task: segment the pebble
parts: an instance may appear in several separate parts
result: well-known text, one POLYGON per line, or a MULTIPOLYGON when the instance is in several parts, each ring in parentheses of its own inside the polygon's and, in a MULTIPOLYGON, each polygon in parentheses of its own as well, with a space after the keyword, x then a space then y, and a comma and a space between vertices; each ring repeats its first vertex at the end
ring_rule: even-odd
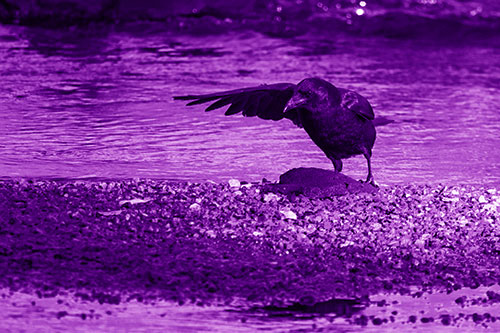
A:
POLYGON ((339 246, 342 248, 343 247, 352 246, 356 244, 352 241, 347 240, 339 246))
POLYGON ((215 238, 216 236, 216 235, 215 231, 211 230, 207 230, 205 234, 210 238, 215 238))
POLYGON ((283 214, 285 218, 290 219, 296 220, 297 218, 297 214, 290 210, 280 210, 281 211, 279 212, 283 214))
POLYGON ((414 243, 416 246, 420 247, 424 247, 425 244, 425 240, 421 239, 417 239, 414 243))
POLYGON ((115 210, 113 211, 99 211, 98 213, 104 216, 112 216, 121 214, 122 210, 115 210))
POLYGON ((264 193, 263 200, 264 202, 268 202, 274 200, 278 200, 279 198, 279 196, 273 193, 266 193, 265 195, 264 193))
POLYGON ((201 208, 200 204, 198 203, 194 203, 190 205, 189 208, 189 209, 194 210, 200 210, 201 208))
POLYGON ((228 182, 230 187, 233 188, 240 188, 241 184, 239 180, 235 179, 230 179, 228 182))
POLYGON ((123 200, 119 201, 119 205, 121 206, 126 204, 130 204, 132 205, 142 203, 146 203, 152 200, 153 199, 147 198, 143 199, 139 198, 134 198, 136 199, 127 200, 123 200))

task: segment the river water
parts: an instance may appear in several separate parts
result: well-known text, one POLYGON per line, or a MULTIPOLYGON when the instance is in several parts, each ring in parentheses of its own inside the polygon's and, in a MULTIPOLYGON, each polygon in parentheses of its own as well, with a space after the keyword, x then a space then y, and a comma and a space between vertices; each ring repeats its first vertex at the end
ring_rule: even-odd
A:
MULTIPOLYGON (((192 181, 240 179, 249 181, 276 180, 280 174, 294 167, 332 168, 330 162, 303 131, 287 120, 276 122, 240 116, 225 117, 221 110, 205 113, 203 106, 185 107, 182 102, 172 100, 173 95, 211 92, 275 82, 298 82, 305 77, 316 76, 324 78, 338 86, 353 89, 367 97, 374 107, 377 116, 385 116, 395 122, 378 128, 372 163, 376 180, 382 184, 417 183, 473 184, 500 185, 500 70, 499 43, 467 41, 445 43, 423 39, 397 39, 380 36, 357 36, 327 33, 281 38, 247 30, 228 31, 222 34, 203 35, 165 31, 160 24, 122 27, 102 26, 86 29, 57 30, 0 25, 0 73, 3 85, 0 94, 0 177, 84 178, 88 177, 123 178, 146 177, 192 181)), ((365 178, 366 166, 364 158, 360 156, 344 161, 344 173, 358 179, 365 178)))

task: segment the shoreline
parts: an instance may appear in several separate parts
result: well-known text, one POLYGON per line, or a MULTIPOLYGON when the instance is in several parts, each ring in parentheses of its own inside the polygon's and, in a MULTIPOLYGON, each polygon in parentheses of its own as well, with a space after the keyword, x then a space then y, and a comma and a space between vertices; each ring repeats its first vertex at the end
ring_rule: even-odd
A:
MULTIPOLYGON (((49 298, 70 292, 81 300, 110 304, 123 304, 133 299, 143 302, 162 300, 203 305, 218 304, 232 305, 235 300, 243 300, 249 308, 288 310, 298 303, 304 311, 314 312, 334 300, 348 299, 364 307, 372 296, 382 292, 419 297, 424 293, 452 293, 462 289, 494 286, 500 283, 500 189, 489 189, 472 186, 385 186, 375 193, 350 194, 323 199, 297 195, 289 196, 265 191, 258 185, 233 183, 174 183, 160 180, 92 181, 11 180, 0 180, 0 287, 49 298)), ((488 305, 500 302, 500 294, 493 292, 484 297, 488 305)), ((331 312, 340 311, 336 302, 331 312)), ((354 315, 354 322, 361 320, 362 316, 354 315)))

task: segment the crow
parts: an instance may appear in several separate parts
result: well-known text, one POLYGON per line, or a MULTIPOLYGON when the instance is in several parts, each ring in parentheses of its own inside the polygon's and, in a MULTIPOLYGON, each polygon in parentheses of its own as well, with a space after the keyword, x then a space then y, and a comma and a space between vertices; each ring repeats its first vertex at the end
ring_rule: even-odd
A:
POLYGON ((289 119, 296 125, 304 129, 313 141, 325 154, 332 162, 336 172, 341 172, 343 165, 342 160, 356 155, 363 154, 367 161, 368 171, 366 182, 374 183, 371 168, 372 149, 376 138, 376 131, 374 125, 374 112, 368 101, 361 95, 353 91, 336 87, 328 81, 316 77, 303 79, 299 84, 280 83, 199 95, 174 96, 174 100, 193 100, 186 105, 192 105, 213 102, 205 111, 209 111, 230 105, 224 115, 232 115, 241 112, 245 116, 250 117, 257 116, 263 119, 279 120, 285 118, 289 119))

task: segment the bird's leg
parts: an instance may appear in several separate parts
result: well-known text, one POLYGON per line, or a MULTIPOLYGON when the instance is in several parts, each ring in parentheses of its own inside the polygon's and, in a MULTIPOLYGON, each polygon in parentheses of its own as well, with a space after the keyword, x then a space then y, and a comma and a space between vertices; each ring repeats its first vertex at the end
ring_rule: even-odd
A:
POLYGON ((342 161, 341 159, 337 159, 330 157, 332 158, 330 158, 333 164, 335 171, 339 173, 342 171, 343 165, 342 161))
POLYGON ((371 184, 374 185, 375 185, 374 180, 371 169, 371 153, 365 153, 362 155, 364 155, 367 161, 368 169, 368 173, 367 177, 366 182, 371 184))

